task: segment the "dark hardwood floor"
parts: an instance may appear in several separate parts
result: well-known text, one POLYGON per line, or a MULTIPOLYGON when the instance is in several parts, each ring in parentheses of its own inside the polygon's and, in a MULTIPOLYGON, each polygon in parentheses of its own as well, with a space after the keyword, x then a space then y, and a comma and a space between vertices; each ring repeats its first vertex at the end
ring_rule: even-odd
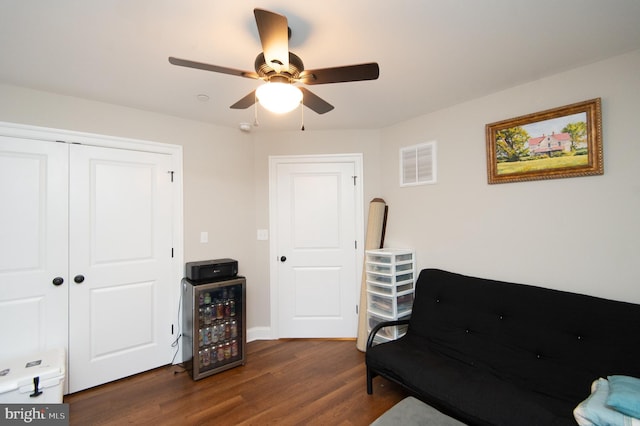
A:
POLYGON ((180 366, 167 366, 70 395, 65 396, 64 401, 70 404, 70 425, 122 425, 126 424, 181 425, 367 425, 407 395, 401 387, 380 377, 374 378, 374 395, 367 395, 363 353, 357 350, 354 340, 289 339, 283 340, 250 342, 247 346, 246 365, 235 368, 194 382, 180 366))

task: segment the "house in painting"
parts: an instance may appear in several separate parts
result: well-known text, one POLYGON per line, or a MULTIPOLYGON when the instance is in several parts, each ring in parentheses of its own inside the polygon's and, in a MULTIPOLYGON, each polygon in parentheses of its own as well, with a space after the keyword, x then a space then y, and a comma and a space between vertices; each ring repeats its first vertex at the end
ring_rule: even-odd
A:
POLYGON ((569 133, 553 133, 550 135, 544 135, 540 137, 530 138, 528 141, 529 152, 534 156, 543 155, 550 155, 557 152, 571 152, 572 141, 569 133))

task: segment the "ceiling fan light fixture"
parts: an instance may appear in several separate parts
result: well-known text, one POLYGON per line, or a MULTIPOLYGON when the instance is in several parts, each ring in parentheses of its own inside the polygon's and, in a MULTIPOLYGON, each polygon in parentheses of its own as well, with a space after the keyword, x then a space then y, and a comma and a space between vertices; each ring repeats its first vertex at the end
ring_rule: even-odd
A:
POLYGON ((297 87, 289 83, 277 82, 267 82, 256 89, 256 97, 261 105, 266 109, 274 113, 281 114, 287 113, 293 110, 299 106, 303 97, 301 90, 297 87))

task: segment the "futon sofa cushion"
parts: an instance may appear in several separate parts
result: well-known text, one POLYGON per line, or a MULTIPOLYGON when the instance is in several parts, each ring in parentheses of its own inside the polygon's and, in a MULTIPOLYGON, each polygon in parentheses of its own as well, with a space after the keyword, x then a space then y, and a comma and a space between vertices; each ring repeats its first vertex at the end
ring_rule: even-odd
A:
POLYGON ((527 390, 501 378, 486 370, 463 363, 430 350, 423 337, 409 335, 377 356, 376 351, 385 345, 379 345, 370 349, 372 356, 367 356, 369 366, 385 376, 405 385, 412 393, 422 397, 429 404, 466 422, 474 424, 499 425, 552 425, 573 424, 565 417, 557 413, 571 413, 573 406, 527 390))

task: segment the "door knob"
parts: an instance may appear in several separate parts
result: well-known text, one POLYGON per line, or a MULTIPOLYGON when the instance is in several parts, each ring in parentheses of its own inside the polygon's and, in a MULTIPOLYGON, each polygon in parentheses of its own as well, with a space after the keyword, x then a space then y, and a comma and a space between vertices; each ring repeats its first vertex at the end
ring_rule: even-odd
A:
POLYGON ((64 279, 61 277, 57 277, 52 280, 53 285, 58 286, 62 285, 64 283, 64 279))
POLYGON ((84 281, 85 277, 82 275, 76 275, 74 278, 74 282, 78 284, 82 283, 84 281))
POLYGON ((280 259, 281 262, 285 262, 287 260, 286 256, 281 256, 280 259))

